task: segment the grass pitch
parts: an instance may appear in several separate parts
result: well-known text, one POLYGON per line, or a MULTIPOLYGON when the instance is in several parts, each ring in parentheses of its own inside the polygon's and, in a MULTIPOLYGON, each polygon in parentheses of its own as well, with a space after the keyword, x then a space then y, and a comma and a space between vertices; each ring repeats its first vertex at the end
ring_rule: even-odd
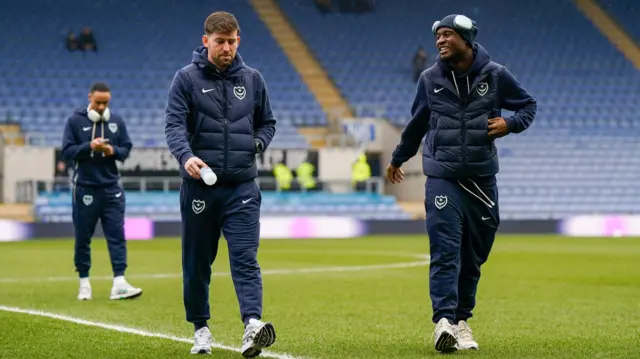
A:
MULTIPOLYGON (((334 240, 264 240, 258 256, 264 272, 264 319, 275 322, 278 338, 268 355, 277 358, 333 359, 337 358, 406 359, 442 356, 433 349, 431 336, 433 328, 428 290, 428 241, 426 237, 389 236, 334 240)), ((640 358, 640 239, 576 239, 556 237, 502 236, 497 239, 489 261, 483 268, 475 317, 470 321, 481 348, 476 352, 458 352, 453 356, 481 358, 640 358)), ((111 282, 110 267, 104 239, 93 242, 92 301, 79 303, 76 299, 78 282, 73 271, 73 240, 52 240, 0 243, 0 358, 22 359, 53 358, 192 358, 189 353, 192 328, 183 318, 180 243, 176 238, 129 242, 129 281, 144 290, 142 297, 131 301, 112 301, 108 299, 111 282)), ((211 290, 212 319, 210 325, 218 346, 213 353, 214 358, 242 358, 234 349, 240 346, 243 331, 229 270, 224 240, 215 264, 211 290)))

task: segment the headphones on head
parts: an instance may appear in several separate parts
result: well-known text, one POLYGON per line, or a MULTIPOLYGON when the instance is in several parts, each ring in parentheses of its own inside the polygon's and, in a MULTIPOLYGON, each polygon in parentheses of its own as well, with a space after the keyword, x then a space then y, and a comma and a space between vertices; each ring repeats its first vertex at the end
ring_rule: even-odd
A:
POLYGON ((100 120, 109 121, 110 117, 110 111, 108 107, 104 110, 103 114, 101 115, 96 111, 90 108, 90 104, 87 109, 88 113, 88 117, 92 122, 96 123, 100 121, 100 120))
MULTIPOLYGON (((454 30, 466 31, 470 31, 475 35, 477 34, 478 30, 476 23, 468 17, 464 15, 455 15, 453 20, 453 24, 455 28, 454 30)), ((435 36, 438 28, 441 24, 441 21, 435 21, 432 26, 432 31, 435 36)))

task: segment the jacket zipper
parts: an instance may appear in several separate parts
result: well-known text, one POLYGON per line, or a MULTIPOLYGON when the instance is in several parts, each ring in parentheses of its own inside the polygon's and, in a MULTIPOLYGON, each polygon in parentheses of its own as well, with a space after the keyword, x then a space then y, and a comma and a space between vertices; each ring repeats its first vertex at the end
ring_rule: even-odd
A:
MULTIPOLYGON (((460 110, 461 108, 462 116, 462 157, 463 165, 467 165, 467 153, 466 130, 466 109, 468 105, 469 98, 470 98, 473 91, 472 91, 475 87, 470 89, 465 101, 460 101, 461 103, 460 110)), ((483 80, 487 77, 486 74, 481 74, 482 78, 477 83, 483 80)))
POLYGON ((228 165, 228 144, 229 140, 228 131, 228 107, 226 87, 225 80, 226 76, 224 74, 222 77, 222 87, 224 102, 223 101, 224 115, 224 159, 223 174, 226 173, 228 165))
POLYGON ((461 107, 460 107, 462 115, 462 125, 461 123, 462 129, 462 144, 462 157, 463 165, 467 165, 467 152, 466 129, 466 109, 468 101, 470 94, 468 94, 465 101, 463 103, 461 100, 461 107))

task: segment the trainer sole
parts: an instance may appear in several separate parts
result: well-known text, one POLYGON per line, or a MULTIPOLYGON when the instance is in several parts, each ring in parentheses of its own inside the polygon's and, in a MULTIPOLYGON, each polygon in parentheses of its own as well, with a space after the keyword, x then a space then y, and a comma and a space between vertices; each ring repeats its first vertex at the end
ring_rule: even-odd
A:
POLYGON ((262 353, 262 349, 269 347, 275 343, 276 338, 276 334, 275 329, 272 323, 265 323, 256 333, 253 339, 252 346, 246 349, 242 353, 243 357, 248 358, 254 358, 258 356, 262 353))
POLYGON ((457 340, 454 335, 450 333, 445 331, 439 337, 435 344, 435 349, 440 352, 445 353, 452 353, 457 351, 457 340))
POLYGON ((137 293, 129 296, 124 296, 120 295, 116 296, 111 296, 110 299, 113 300, 125 300, 134 299, 140 297, 142 294, 142 290, 137 293))
POLYGON ((197 351, 191 351, 191 354, 196 355, 209 355, 211 354, 211 350, 204 349, 200 349, 197 351))

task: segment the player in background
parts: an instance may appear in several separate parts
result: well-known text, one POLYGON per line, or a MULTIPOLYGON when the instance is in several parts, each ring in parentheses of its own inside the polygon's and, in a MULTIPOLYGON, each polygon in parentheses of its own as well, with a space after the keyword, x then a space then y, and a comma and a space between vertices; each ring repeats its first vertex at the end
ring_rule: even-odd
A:
POLYGON ((519 83, 506 67, 491 60, 488 52, 474 40, 478 30, 475 22, 463 15, 454 14, 434 23, 432 29, 439 52, 436 63, 421 74, 412 108, 412 118, 404 130, 386 171, 386 176, 391 183, 398 183, 403 180, 402 164, 415 155, 425 134, 426 139, 422 154, 423 172, 428 178, 425 185, 426 195, 426 225, 430 243, 430 291, 433 313, 435 349, 444 353, 461 349, 479 349, 467 320, 472 317, 481 267, 487 261, 500 221, 496 175, 499 169, 497 152, 494 140, 509 134, 522 132, 532 124, 537 110, 536 101, 519 83), (513 116, 506 118, 501 117, 501 108, 516 112, 513 116))
POLYGON ((73 222, 75 235, 75 266, 80 278, 78 300, 91 300, 92 290, 89 279, 89 273, 91 266, 91 241, 98 221, 100 219, 107 243, 114 277, 110 299, 131 299, 141 295, 142 289, 134 287, 127 282, 124 275, 127 268, 127 252, 124 231, 125 207, 125 192, 119 183, 120 175, 115 161, 125 162, 133 146, 122 117, 110 111, 108 106, 111 98, 111 91, 105 83, 95 83, 90 87, 88 107, 78 109, 68 118, 64 129, 61 156, 64 161, 72 164, 74 169, 71 183, 72 189, 73 222))
POLYGON ((209 291, 212 264, 216 257, 221 230, 225 237, 229 251, 231 273, 245 329, 242 343, 242 356, 255 357, 275 342, 276 334, 272 323, 262 322, 263 287, 260 268, 257 259, 260 230, 261 191, 254 180, 257 176, 256 156, 268 147, 275 133, 276 121, 272 112, 266 84, 259 71, 246 65, 237 50, 240 40, 240 28, 235 16, 226 12, 217 12, 208 16, 204 25, 203 46, 194 50, 192 63, 177 71, 169 90, 166 111, 165 134, 170 151, 181 165, 180 172, 183 179, 181 187, 180 202, 182 217, 182 258, 186 320, 195 326, 194 344, 190 352, 194 354, 211 352, 212 337, 207 322, 210 318, 209 291), (206 176, 217 177, 217 182, 207 180, 206 176), (203 169, 210 172, 201 175, 203 169))

